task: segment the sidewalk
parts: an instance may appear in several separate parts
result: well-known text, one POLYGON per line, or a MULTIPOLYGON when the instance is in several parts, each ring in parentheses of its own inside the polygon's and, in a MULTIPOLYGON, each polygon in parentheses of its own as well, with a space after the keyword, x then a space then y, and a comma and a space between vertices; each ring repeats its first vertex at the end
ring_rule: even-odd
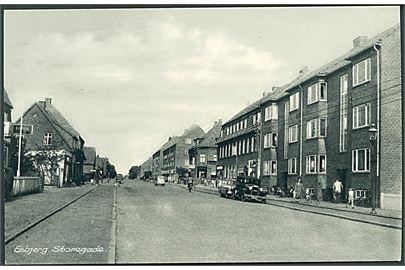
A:
POLYGON ((46 217, 55 211, 75 200, 96 188, 96 186, 87 184, 79 187, 68 187, 60 188, 45 186, 44 192, 19 197, 15 197, 12 201, 5 203, 5 237, 6 241, 36 222, 46 217))
MULTIPOLYGON (((353 209, 350 207, 346 208, 346 203, 337 204, 325 201, 318 202, 314 201, 298 200, 288 197, 281 197, 274 195, 268 195, 267 204, 285 208, 313 213, 341 218, 349 220, 383 226, 392 228, 401 229, 402 227, 402 212, 397 210, 381 209, 376 209, 377 213, 376 215, 370 215, 371 208, 357 207, 353 209)), ((205 193, 219 196, 217 188, 209 186, 197 185, 194 190, 205 193)))

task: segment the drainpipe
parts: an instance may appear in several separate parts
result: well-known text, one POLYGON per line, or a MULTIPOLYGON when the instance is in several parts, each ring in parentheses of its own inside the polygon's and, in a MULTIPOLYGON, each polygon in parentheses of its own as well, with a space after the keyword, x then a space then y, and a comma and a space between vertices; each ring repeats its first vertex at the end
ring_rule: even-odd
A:
MULTIPOLYGON (((377 56, 377 114, 377 121, 376 126, 378 134, 376 140, 376 172, 377 182, 377 191, 380 195, 379 180, 380 170, 379 165, 380 167, 380 160, 379 162, 380 156, 380 105, 380 90, 381 92, 380 85, 380 53, 379 48, 380 44, 378 41, 373 47, 376 52, 377 56)), ((381 203, 381 198, 377 198, 380 196, 376 196, 377 201, 380 206, 381 203)))
POLYGON ((299 83, 300 93, 300 140, 299 157, 299 165, 300 163, 299 177, 302 178, 302 141, 303 136, 302 132, 303 128, 303 93, 304 93, 302 88, 300 84, 299 83))
POLYGON ((379 142, 380 138, 380 90, 380 50, 376 47, 381 45, 378 43, 377 42, 374 46, 374 50, 376 51, 377 55, 377 124, 376 126, 378 131, 377 142, 377 163, 376 161, 377 166, 377 170, 376 171, 378 177, 379 175, 379 164, 380 146, 379 142))

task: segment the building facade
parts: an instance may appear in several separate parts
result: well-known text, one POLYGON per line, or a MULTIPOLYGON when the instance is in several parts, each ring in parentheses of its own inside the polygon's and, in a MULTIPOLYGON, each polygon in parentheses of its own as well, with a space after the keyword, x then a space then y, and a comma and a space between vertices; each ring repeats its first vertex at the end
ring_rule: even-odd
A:
POLYGON ((331 200, 331 191, 334 180, 338 177, 342 182, 346 193, 351 186, 355 191, 356 198, 370 198, 372 178, 376 177, 377 189, 377 205, 383 208, 394 209, 401 209, 402 171, 401 72, 400 29, 397 25, 370 39, 362 36, 355 39, 351 50, 317 69, 310 72, 306 69, 301 70, 297 78, 280 88, 273 88, 271 92, 247 107, 223 125, 218 145, 218 173, 225 178, 234 178, 240 174, 256 175, 262 179, 265 185, 277 185, 287 190, 289 186, 294 186, 297 180, 302 179, 304 187, 312 191, 320 185, 323 191, 324 199, 331 200), (375 145, 371 144, 369 130, 374 125, 378 131, 375 145))
MULTIPOLYGON (((83 154, 84 140, 80 135, 68 122, 62 115, 52 104, 52 99, 46 97, 45 101, 39 101, 35 103, 27 110, 23 113, 23 125, 32 125, 32 133, 23 135, 26 142, 26 148, 31 154, 35 155, 41 152, 46 153, 49 157, 56 156, 58 163, 55 173, 49 171, 44 164, 43 169, 45 185, 54 185, 60 187, 74 183, 80 184, 83 176, 83 172, 84 152, 83 154)), ((21 118, 14 124, 20 125, 21 118)))
MULTIPOLYGON (((12 167, 12 157, 15 147, 15 138, 13 134, 13 131, 11 114, 13 107, 13 106, 8 96, 7 92, 3 87, 4 99, 4 105, 3 103, 4 109, 4 163, 5 167, 12 167)), ((14 173, 16 173, 16 168, 13 168, 14 173)))
POLYGON ((216 168, 218 159, 216 142, 219 138, 222 125, 222 120, 218 120, 220 121, 215 121, 214 126, 205 134, 200 138, 195 138, 193 141, 193 146, 189 150, 189 165, 190 173, 194 178, 214 180, 217 178, 217 172, 216 168))
POLYGON ((96 148, 94 147, 83 147, 83 151, 85 156, 85 160, 83 164, 83 173, 87 180, 93 177, 94 177, 93 174, 96 168, 96 148))

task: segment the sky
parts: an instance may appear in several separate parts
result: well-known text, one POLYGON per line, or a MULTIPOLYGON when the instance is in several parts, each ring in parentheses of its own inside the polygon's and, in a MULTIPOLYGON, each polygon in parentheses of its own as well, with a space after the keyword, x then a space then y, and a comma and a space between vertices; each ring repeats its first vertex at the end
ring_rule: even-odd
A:
POLYGON ((254 102, 274 86, 280 86, 295 78, 302 67, 307 66, 312 70, 352 49, 352 40, 358 36, 373 36, 399 22, 399 7, 375 7, 333 7, 201 8, 160 8, 134 9, 6 10, 4 17, 4 49, 5 87, 14 106, 13 115, 14 121, 35 102, 51 96, 54 105, 83 137, 86 145, 96 147, 99 155, 108 157, 120 173, 127 173, 131 165, 140 165, 149 157, 171 136, 179 135, 188 127, 196 123, 207 132, 219 118, 226 121, 248 104, 254 102))

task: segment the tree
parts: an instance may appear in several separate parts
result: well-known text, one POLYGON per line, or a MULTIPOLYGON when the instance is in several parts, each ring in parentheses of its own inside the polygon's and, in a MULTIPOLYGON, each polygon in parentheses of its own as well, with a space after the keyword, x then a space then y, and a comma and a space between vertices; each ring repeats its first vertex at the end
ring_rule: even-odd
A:
POLYGON ((129 179, 134 179, 138 177, 140 173, 140 168, 141 170, 140 166, 132 166, 129 171, 129 179))
POLYGON ((176 169, 177 173, 179 176, 180 177, 188 177, 189 173, 189 169, 182 167, 177 167, 176 169))
POLYGON ((107 167, 106 168, 107 172, 107 176, 110 178, 115 178, 117 174, 115 167, 115 166, 109 163, 107 163, 107 167))

